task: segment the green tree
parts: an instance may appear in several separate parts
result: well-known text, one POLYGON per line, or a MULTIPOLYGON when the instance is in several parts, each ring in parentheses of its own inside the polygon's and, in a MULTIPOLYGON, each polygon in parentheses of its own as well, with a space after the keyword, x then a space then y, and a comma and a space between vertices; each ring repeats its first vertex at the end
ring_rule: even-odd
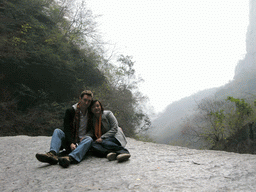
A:
POLYGON ((141 128, 145 130, 150 124, 150 120, 148 116, 142 107, 144 102, 148 99, 142 95, 139 91, 137 85, 143 80, 136 77, 135 73, 134 64, 136 62, 132 61, 132 56, 126 56, 120 55, 117 60, 117 65, 115 65, 106 60, 101 68, 106 77, 106 82, 101 86, 95 89, 96 97, 103 101, 106 107, 105 108, 113 111, 118 120, 119 124, 123 129, 126 135, 131 136, 135 136, 136 130, 141 128))
POLYGON ((50 101, 63 102, 77 95, 83 85, 94 86, 100 85, 103 81, 104 77, 97 67, 100 61, 98 53, 91 44, 84 44, 81 42, 91 42, 90 38, 87 38, 89 33, 94 33, 93 29, 94 23, 90 14, 78 16, 85 8, 84 3, 80 9, 71 14, 71 8, 61 6, 60 4, 68 1, 60 1, 56 2, 51 0, 24 0, 20 1, 14 0, 4 1, 3 17, 12 22, 1 25, 4 30, 1 33, 0 45, 3 52, 1 52, 1 64, 0 68, 4 77, 1 84, 11 90, 15 90, 21 92, 23 85, 27 87, 36 94, 40 90, 47 93, 50 101))
POLYGON ((207 142, 208 144, 208 148, 214 147, 215 148, 222 148, 227 142, 227 138, 230 138, 238 133, 243 127, 246 123, 253 121, 254 117, 254 111, 252 105, 247 102, 243 99, 238 99, 230 96, 225 100, 220 101, 207 99, 198 104, 198 113, 193 117, 193 121, 187 122, 186 126, 183 129, 184 134, 193 137, 197 137, 207 142))

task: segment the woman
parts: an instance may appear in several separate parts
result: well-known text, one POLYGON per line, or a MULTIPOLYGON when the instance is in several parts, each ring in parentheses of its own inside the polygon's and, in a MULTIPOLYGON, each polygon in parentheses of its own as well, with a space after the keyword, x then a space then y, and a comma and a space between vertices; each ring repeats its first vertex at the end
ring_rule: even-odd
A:
POLYGON ((104 109, 100 101, 94 100, 89 107, 88 111, 89 113, 88 128, 88 132, 94 131, 94 136, 91 148, 95 155, 105 157, 110 161, 118 159, 118 162, 122 162, 128 160, 130 157, 129 151, 124 147, 127 142, 125 137, 120 127, 118 127, 118 123, 115 117, 111 111, 104 110, 104 109))

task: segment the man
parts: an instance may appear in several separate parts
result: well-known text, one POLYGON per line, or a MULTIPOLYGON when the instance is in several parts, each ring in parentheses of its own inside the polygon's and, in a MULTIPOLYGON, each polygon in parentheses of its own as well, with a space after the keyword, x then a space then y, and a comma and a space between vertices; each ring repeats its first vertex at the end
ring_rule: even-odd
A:
POLYGON ((36 153, 36 157, 40 162, 44 162, 48 163, 52 165, 59 163, 62 167, 66 168, 72 163, 77 163, 81 161, 90 147, 92 142, 93 133, 86 130, 87 126, 88 116, 88 108, 92 101, 93 97, 93 93, 88 90, 82 92, 79 98, 79 103, 74 105, 70 108, 66 110, 64 121, 64 132, 59 129, 55 129, 52 137, 51 142, 50 151, 45 154, 36 153), (69 156, 59 157, 57 156, 61 148, 64 148, 67 152, 69 156))

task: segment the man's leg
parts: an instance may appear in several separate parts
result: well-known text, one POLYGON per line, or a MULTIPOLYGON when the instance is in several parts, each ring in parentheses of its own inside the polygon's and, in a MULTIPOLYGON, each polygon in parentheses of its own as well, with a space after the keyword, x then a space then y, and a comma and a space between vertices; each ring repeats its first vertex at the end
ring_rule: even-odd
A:
POLYGON ((58 163, 58 157, 55 155, 58 153, 61 146, 62 141, 65 137, 65 135, 63 131, 59 129, 55 129, 53 134, 52 137, 51 142, 50 151, 45 154, 36 153, 36 158, 41 162, 43 162, 48 163, 53 165, 58 163))
POLYGON ((62 144, 62 140, 63 141, 65 137, 65 133, 60 129, 55 129, 51 139, 50 151, 52 152, 53 151, 57 154, 58 154, 62 144))
POLYGON ((93 140, 90 136, 86 136, 79 144, 76 149, 72 151, 69 155, 70 156, 78 162, 80 162, 88 151, 91 146, 91 144, 93 140))
POLYGON ((91 137, 87 136, 79 143, 79 144, 76 149, 71 152, 68 156, 62 157, 59 158, 59 163, 63 168, 67 168, 70 164, 71 163, 75 162, 73 161, 79 162, 81 161, 91 146, 91 144, 93 140, 91 137))

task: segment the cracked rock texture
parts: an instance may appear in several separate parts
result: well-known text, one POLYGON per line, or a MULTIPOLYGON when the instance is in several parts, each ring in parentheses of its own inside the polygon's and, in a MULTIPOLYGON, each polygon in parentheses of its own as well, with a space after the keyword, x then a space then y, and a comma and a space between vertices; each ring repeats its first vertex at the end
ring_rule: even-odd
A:
POLYGON ((143 191, 147 192, 152 191, 231 191, 256 191, 256 156, 249 154, 240 154, 220 151, 198 150, 181 147, 138 141, 129 138, 127 147, 131 154, 131 158, 127 162, 119 163, 116 161, 109 162, 106 158, 99 158, 91 156, 87 156, 80 164, 70 166, 69 168, 65 169, 58 165, 50 165, 39 162, 35 157, 36 152, 47 152, 49 148, 51 137, 41 137, 16 136, 14 137, 1 137, 0 144, 0 149, 1 153, 0 160, 0 191, 95 191, 143 191))

